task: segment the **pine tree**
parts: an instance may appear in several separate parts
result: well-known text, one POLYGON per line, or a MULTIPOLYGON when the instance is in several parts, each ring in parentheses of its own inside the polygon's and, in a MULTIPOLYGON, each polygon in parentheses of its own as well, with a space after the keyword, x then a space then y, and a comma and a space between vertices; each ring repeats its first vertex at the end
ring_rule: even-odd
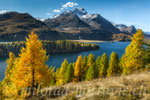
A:
POLYGON ((76 62, 72 63, 73 68, 75 68, 75 63, 76 62))
POLYGON ((96 63, 95 74, 95 78, 98 78, 98 76, 100 69, 100 62, 101 56, 98 56, 95 63, 96 63))
POLYGON ((83 59, 83 67, 85 68, 87 64, 87 56, 85 55, 83 59))
POLYGON ((86 65, 85 69, 86 74, 90 66, 94 64, 95 62, 95 56, 93 54, 89 54, 91 55, 88 55, 87 60, 87 67, 86 65))
POLYGON ((60 68, 57 68, 55 73, 56 85, 60 85, 59 82, 60 78, 59 71, 60 73, 60 68))
POLYGON ((99 77, 105 77, 107 75, 108 63, 108 58, 106 54, 107 53, 104 53, 101 58, 100 61, 100 66, 99 77))
POLYGON ((123 61, 120 62, 122 62, 123 70, 123 74, 127 74, 142 68, 144 64, 144 57, 145 51, 143 46, 143 42, 144 36, 142 30, 138 29, 136 34, 133 35, 132 40, 130 45, 126 48, 125 53, 122 58, 123 61))
POLYGON ((118 73, 121 74, 123 73, 123 62, 124 64, 123 59, 123 55, 119 60, 119 65, 118 63, 119 68, 118 73))
POLYGON ((147 45, 146 54, 145 53, 144 63, 145 65, 149 65, 150 63, 150 41, 145 45, 147 45))
POLYGON ((66 58, 63 63, 62 62, 61 66, 59 70, 56 71, 58 71, 57 74, 56 85, 60 85, 65 84, 65 75, 68 64, 68 62, 66 58))
POLYGON ((54 74, 53 75, 52 81, 51 81, 50 85, 55 85, 56 83, 56 72, 54 72, 54 68, 56 67, 51 66, 49 69, 50 73, 54 74))
POLYGON ((118 67, 119 61, 117 53, 113 52, 112 53, 110 56, 109 67, 107 71, 107 76, 109 77, 113 75, 117 75, 119 71, 119 65, 118 67))
POLYGON ((75 66, 74 72, 75 80, 73 81, 77 82, 82 80, 83 70, 85 69, 83 69, 82 56, 80 55, 77 59, 75 66))
POLYGON ((68 83, 73 81, 74 73, 74 69, 72 64, 70 63, 67 68, 66 70, 65 77, 65 83, 68 83))
POLYGON ((82 80, 84 80, 85 79, 87 70, 86 71, 87 61, 87 56, 85 55, 83 59, 83 68, 84 70, 82 80))
POLYGON ((88 81, 94 79, 95 75, 95 69, 96 65, 94 64, 92 64, 89 68, 86 75, 86 80, 88 81))
POLYGON ((3 81, 1 82, 1 86, 3 86, 3 88, 7 88, 7 95, 4 96, 15 95, 16 91, 14 90, 15 88, 15 86, 13 86, 12 80, 13 82, 12 77, 13 79, 12 75, 13 77, 13 72, 15 68, 15 63, 14 65, 15 60, 17 60, 16 56, 11 52, 9 54, 9 59, 6 60, 7 66, 5 73, 5 77, 3 81))
POLYGON ((98 56, 96 60, 96 66, 100 67, 98 66, 100 66, 100 62, 101 56, 98 56))
POLYGON ((6 61, 7 65, 5 73, 5 79, 4 80, 6 84, 10 82, 11 82, 12 72, 15 66, 14 63, 16 59, 16 57, 11 51, 9 54, 9 59, 6 61))
POLYGON ((92 54, 91 53, 88 57, 88 59, 87 64, 88 68, 93 64, 95 63, 95 56, 92 54))
POLYGON ((38 36, 33 32, 29 35, 29 38, 26 38, 26 44, 25 48, 22 48, 21 53, 22 54, 19 54, 18 60, 15 61, 15 70, 13 70, 13 74, 12 79, 14 84, 20 89, 20 88, 24 88, 31 87, 33 93, 33 90, 37 84, 44 86, 49 83, 53 78, 53 69, 48 69, 48 67, 49 66, 45 65, 46 60, 47 62, 48 56, 46 56, 46 51, 43 49, 42 44, 40 40, 38 40, 38 36))

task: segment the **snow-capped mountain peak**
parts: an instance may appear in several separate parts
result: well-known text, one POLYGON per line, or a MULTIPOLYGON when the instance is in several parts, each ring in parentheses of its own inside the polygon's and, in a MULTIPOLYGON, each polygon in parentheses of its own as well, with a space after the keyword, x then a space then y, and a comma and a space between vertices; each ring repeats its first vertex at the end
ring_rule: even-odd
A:
POLYGON ((67 15, 65 14, 70 14, 74 13, 70 10, 68 11, 66 11, 61 14, 67 15))
POLYGON ((77 8, 79 7, 75 8, 73 12, 74 12, 78 15, 82 16, 88 14, 88 12, 83 8, 77 8))
POLYGON ((41 21, 44 22, 46 20, 43 18, 36 18, 36 19, 41 21))
POLYGON ((123 24, 118 24, 112 23, 114 27, 118 28, 121 32, 134 33, 136 33, 136 29, 135 26, 131 25, 132 26, 128 26, 123 24))
POLYGON ((146 31, 146 32, 143 33, 150 35, 150 32, 146 31))

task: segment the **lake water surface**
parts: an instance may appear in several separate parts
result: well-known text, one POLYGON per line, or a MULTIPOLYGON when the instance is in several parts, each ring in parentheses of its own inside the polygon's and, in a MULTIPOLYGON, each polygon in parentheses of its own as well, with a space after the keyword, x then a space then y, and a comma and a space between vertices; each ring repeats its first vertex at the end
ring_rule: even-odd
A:
MULTIPOLYGON (((94 54, 96 58, 100 55, 103 55, 101 54, 105 53, 109 56, 113 51, 118 53, 119 57, 121 57, 124 52, 126 47, 131 43, 129 42, 117 42, 113 43, 107 42, 103 42, 99 43, 94 43, 97 44, 101 47, 100 48, 99 50, 89 51, 82 52, 76 53, 70 53, 60 54, 56 54, 50 55, 50 57, 48 61, 47 60, 47 64, 50 66, 52 65, 56 67, 56 68, 60 67, 61 63, 63 62, 65 58, 67 59, 70 64, 71 61, 71 63, 76 61, 77 57, 80 55, 85 56, 83 55, 88 55, 92 53, 94 54)), ((0 58, 0 82, 5 76, 4 72, 5 74, 6 65, 5 60, 6 62, 6 58, 0 58)))

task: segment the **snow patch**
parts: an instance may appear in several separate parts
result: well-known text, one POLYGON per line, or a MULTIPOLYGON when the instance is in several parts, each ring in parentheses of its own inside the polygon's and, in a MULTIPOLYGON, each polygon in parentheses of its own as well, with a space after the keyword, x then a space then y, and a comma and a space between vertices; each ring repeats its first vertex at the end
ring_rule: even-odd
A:
POLYGON ((4 14, 8 12, 6 10, 2 10, 1 9, 0 14, 4 14))
POLYGON ((98 14, 86 14, 88 15, 83 15, 82 18, 87 19, 93 19, 98 17, 98 14))

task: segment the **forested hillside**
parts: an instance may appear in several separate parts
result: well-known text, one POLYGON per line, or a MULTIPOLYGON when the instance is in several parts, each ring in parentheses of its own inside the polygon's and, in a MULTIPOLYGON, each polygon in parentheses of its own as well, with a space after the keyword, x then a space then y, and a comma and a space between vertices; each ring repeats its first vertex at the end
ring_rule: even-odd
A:
MULTIPOLYGON (((42 42, 44 49, 46 49, 47 54, 65 53, 72 53, 84 51, 96 50, 99 49, 99 46, 95 44, 81 43, 77 42, 65 41, 45 41, 47 40, 43 41, 42 42)), ((0 57, 8 57, 9 53, 9 52, 13 52, 16 56, 17 55, 19 54, 22 47, 25 47, 25 41, 20 41, 18 42, 12 42, 4 43, 0 43, 0 57)))

